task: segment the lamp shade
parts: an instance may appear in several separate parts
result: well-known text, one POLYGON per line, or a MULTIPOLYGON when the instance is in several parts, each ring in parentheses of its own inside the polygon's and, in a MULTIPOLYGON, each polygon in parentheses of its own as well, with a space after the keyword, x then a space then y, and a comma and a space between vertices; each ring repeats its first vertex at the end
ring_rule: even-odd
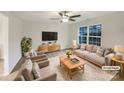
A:
POLYGON ((119 53, 123 53, 124 51, 124 46, 120 45, 115 45, 114 50, 115 52, 119 53))
POLYGON ((73 48, 77 48, 77 41, 75 40, 72 41, 72 46, 73 48))

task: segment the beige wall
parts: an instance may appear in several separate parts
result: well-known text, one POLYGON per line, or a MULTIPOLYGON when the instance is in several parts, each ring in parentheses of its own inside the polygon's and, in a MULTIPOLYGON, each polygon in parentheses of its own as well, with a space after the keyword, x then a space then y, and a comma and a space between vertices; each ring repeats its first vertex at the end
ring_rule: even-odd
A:
POLYGON ((23 36, 28 36, 32 38, 33 42, 33 49, 37 49, 39 45, 43 43, 41 39, 42 38, 41 35, 42 37, 41 32, 44 31, 49 31, 58 32, 58 38, 57 43, 58 43, 60 44, 62 49, 69 48, 70 46, 70 39, 72 39, 68 37, 72 35, 71 34, 69 31, 68 24, 46 24, 39 22, 34 22, 28 21, 30 22, 26 21, 24 22, 23 23, 23 36))
POLYGON ((11 13, 12 12, 1 12, 8 17, 8 22, 9 20, 8 25, 8 37, 7 35, 8 39, 8 46, 10 46, 6 49, 8 49, 8 54, 9 58, 8 56, 8 61, 7 65, 4 66, 8 66, 8 71, 6 72, 10 73, 18 62, 21 57, 21 52, 20 43, 23 36, 22 35, 22 21, 11 13))
POLYGON ((2 46, 3 44, 2 39, 3 41, 2 36, 2 21, 0 16, 0 58, 4 57, 3 56, 2 46))
POLYGON ((102 16, 99 17, 86 20, 83 21, 75 24, 71 24, 69 28, 70 28, 70 30, 72 33, 72 39, 77 39, 78 37, 78 31, 80 26, 87 26, 97 24, 102 24, 102 46, 105 47, 112 47, 117 44, 123 44, 124 46, 124 12, 117 12, 115 13, 114 13, 102 16))
POLYGON ((0 39, 1 47, 0 45, 1 49, 1 52, 0 50, 1 54, 1 58, 4 59, 4 64, 3 62, 4 66, 3 64, 4 67, 1 68, 4 68, 4 74, 3 72, 4 75, 8 74, 8 65, 9 67, 8 62, 8 58, 9 60, 8 53, 9 53, 8 50, 8 17, 4 15, 1 13, 0 14, 0 35, 1 33, 0 37, 1 41, 0 39))

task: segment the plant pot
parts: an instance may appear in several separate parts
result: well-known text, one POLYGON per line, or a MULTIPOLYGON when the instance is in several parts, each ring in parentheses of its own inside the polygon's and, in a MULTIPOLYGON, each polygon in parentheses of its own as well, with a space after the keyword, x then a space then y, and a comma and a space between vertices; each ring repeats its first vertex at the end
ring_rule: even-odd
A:
POLYGON ((26 57, 30 56, 29 55, 29 52, 25 52, 24 55, 26 57))

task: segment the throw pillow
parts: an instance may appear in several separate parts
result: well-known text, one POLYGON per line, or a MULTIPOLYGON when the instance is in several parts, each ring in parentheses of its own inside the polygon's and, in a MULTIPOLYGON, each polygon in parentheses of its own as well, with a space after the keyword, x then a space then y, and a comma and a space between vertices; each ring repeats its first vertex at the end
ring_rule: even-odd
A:
POLYGON ((23 65, 22 72, 23 77, 24 75, 25 80, 30 81, 34 79, 34 77, 32 73, 32 69, 33 65, 32 61, 29 59, 28 60, 27 59, 23 65))
POLYGON ((96 52, 97 55, 103 57, 104 53, 105 50, 103 48, 99 47, 96 52))
POLYGON ((40 76, 40 69, 37 63, 35 62, 33 63, 33 67, 32 71, 35 79, 39 78, 40 76))
POLYGON ((93 46, 94 45, 87 45, 86 48, 87 51, 92 52, 93 46))
POLYGON ((98 47, 95 45, 93 45, 92 52, 95 53, 96 53, 98 47))
POLYGON ((114 51, 110 48, 106 48, 104 53, 104 57, 105 56, 113 52, 114 51))
POLYGON ((82 50, 86 50, 86 46, 88 45, 85 44, 81 44, 80 49, 82 50))

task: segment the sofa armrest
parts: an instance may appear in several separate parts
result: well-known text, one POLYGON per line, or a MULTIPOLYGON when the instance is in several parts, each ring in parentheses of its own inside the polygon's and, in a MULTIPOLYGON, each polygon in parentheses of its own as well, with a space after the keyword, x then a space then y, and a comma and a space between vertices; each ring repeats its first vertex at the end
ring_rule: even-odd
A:
POLYGON ((44 67, 49 66, 49 60, 43 60, 45 61, 37 62, 39 66, 40 69, 44 67))
POLYGON ((105 65, 107 66, 110 66, 111 64, 111 60, 114 55, 114 53, 111 53, 105 56, 105 63, 106 61, 105 65))
POLYGON ((35 51, 37 52, 37 55, 41 55, 45 53, 40 51, 39 51, 35 51))
POLYGON ((43 78, 41 77, 37 79, 33 80, 36 81, 56 81, 57 75, 58 74, 54 73, 48 76, 43 78))
POLYGON ((40 55, 31 57, 28 57, 28 59, 35 60, 40 59, 46 57, 46 54, 44 54, 40 55))

